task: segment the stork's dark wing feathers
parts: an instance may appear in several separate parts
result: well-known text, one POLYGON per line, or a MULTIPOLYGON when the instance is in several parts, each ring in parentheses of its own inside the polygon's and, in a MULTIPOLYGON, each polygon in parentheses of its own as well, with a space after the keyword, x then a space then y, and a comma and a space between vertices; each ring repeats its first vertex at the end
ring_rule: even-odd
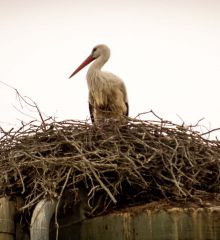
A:
POLYGON ((125 115, 128 117, 129 113, 129 107, 128 102, 124 103, 126 104, 126 109, 127 107, 125 115))
POLYGON ((92 123, 94 123, 94 114, 93 113, 94 109, 93 105, 89 102, 89 106, 90 116, 92 123))

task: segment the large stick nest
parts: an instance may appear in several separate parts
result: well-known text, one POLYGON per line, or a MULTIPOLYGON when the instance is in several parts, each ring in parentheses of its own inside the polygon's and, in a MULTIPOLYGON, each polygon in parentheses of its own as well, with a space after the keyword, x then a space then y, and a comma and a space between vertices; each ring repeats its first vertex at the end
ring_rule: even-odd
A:
POLYGON ((220 141, 206 139, 191 127, 180 126, 159 118, 155 121, 143 121, 135 119, 129 119, 127 123, 122 125, 115 122, 109 122, 99 126, 94 126, 86 122, 68 120, 60 122, 46 120, 39 126, 30 123, 15 131, 4 132, 0 140, 0 196, 10 195, 21 196, 25 199, 25 207, 28 208, 33 206, 43 198, 56 198, 65 202, 66 196, 71 196, 72 205, 78 201, 80 189, 84 189, 88 196, 89 214, 98 214, 109 209, 138 204, 164 199, 173 202, 180 202, 192 201, 202 203, 208 198, 220 202, 220 141))

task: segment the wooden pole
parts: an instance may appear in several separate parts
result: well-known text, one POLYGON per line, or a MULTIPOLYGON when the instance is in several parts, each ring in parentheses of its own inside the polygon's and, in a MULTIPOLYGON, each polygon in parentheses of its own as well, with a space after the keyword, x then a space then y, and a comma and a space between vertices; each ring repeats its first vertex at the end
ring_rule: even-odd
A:
POLYGON ((33 240, 49 240, 49 229, 51 217, 52 217, 55 211, 56 203, 56 201, 54 200, 49 200, 43 199, 45 200, 41 200, 36 206, 33 212, 32 219, 31 217, 30 235, 30 239, 33 240))
POLYGON ((15 226, 14 219, 16 211, 16 204, 14 201, 10 201, 8 197, 3 197, 1 198, 0 199, 0 240, 12 240, 14 239, 15 231, 15 226))

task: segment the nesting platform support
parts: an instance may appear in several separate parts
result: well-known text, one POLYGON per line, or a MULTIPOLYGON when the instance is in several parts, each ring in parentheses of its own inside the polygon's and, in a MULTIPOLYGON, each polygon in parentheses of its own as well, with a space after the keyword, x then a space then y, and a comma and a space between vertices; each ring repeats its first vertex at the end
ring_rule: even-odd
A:
POLYGON ((204 208, 192 208, 194 207, 184 208, 175 207, 167 208, 165 205, 158 208, 158 203, 155 202, 154 204, 132 207, 125 210, 89 219, 84 220, 78 228, 74 228, 73 224, 65 225, 64 227, 60 226, 59 240, 89 240, 87 239, 96 240, 118 240, 122 239, 131 240, 141 240, 145 239, 152 240, 183 240, 187 239, 206 240, 220 240, 220 206, 215 206, 204 208))
POLYGON ((4 197, 0 198, 0 240, 13 240, 15 235, 15 226, 14 219, 16 212, 16 204, 14 201, 10 201, 9 197, 4 197))
POLYGON ((54 200, 49 200, 43 199, 45 200, 41 200, 36 206, 33 212, 32 219, 31 217, 30 236, 31 240, 49 240, 49 228, 51 219, 55 211, 56 205, 56 201, 54 200))

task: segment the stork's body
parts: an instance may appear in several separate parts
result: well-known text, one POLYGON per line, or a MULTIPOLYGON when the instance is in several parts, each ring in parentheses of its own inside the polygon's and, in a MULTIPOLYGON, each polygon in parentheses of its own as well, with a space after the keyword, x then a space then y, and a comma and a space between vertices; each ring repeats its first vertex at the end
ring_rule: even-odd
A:
POLYGON ((110 52, 109 48, 105 45, 97 45, 93 50, 91 54, 73 73, 70 77, 74 75, 84 67, 88 64, 94 60, 89 69, 87 73, 87 81, 89 92, 89 106, 92 122, 98 122, 102 121, 106 119, 119 119, 123 116, 128 116, 128 101, 126 88, 124 82, 119 78, 113 74, 108 72, 101 71, 102 66, 107 62, 110 56, 110 52))

